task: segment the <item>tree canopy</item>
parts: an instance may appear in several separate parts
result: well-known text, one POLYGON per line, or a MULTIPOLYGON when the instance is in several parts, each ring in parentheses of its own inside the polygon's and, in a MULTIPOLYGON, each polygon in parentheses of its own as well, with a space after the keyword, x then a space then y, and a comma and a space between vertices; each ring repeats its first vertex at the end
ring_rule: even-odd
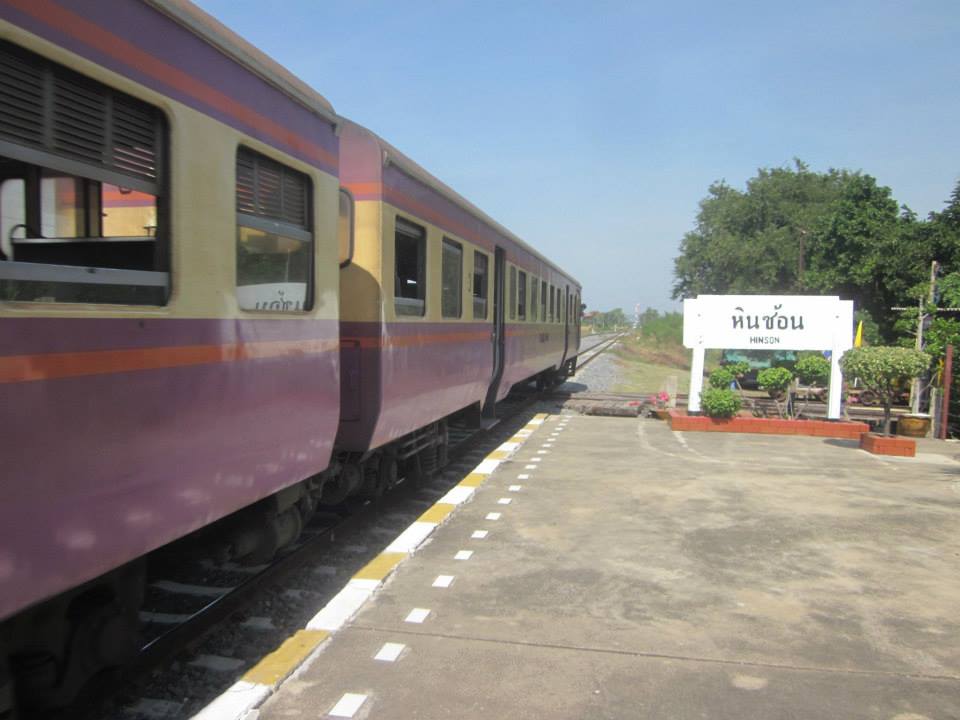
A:
POLYGON ((695 229, 683 237, 680 254, 675 260, 673 296, 678 298, 707 293, 834 294, 854 301, 863 318, 877 326, 878 334, 891 341, 895 336, 898 313, 890 308, 916 303, 918 288, 926 288, 931 260, 938 260, 945 273, 960 272, 960 181, 943 209, 922 221, 907 207, 899 207, 890 190, 865 173, 844 170, 812 171, 798 159, 792 167, 761 168, 741 192, 720 180, 709 187, 707 197, 701 201, 695 229))

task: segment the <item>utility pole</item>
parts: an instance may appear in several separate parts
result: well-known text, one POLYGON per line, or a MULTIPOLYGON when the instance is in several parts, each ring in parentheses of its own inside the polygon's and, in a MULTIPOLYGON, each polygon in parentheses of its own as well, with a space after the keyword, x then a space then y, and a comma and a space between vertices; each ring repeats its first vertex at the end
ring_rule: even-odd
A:
MULTIPOLYGON (((923 350, 923 334, 925 322, 928 316, 924 312, 924 301, 921 297, 918 304, 918 323, 916 337, 915 350, 923 350)), ((911 412, 917 415, 920 411, 920 380, 916 378, 912 380, 911 389, 911 412)), ((930 278, 926 304, 932 305, 934 301, 937 270, 939 266, 938 261, 931 261, 930 278)))

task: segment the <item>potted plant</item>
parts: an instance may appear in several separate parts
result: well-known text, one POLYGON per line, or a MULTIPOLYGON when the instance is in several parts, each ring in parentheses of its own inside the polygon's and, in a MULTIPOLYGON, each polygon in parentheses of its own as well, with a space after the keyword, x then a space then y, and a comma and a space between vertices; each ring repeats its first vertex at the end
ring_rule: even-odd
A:
POLYGON ((906 438, 892 438, 891 431, 892 405, 900 393, 902 386, 919 376, 930 366, 930 356, 921 351, 902 347, 872 346, 849 349, 840 360, 841 369, 848 378, 858 377, 863 387, 875 394, 883 408, 883 438, 880 442, 874 433, 866 433, 861 439, 861 447, 882 454, 913 455, 915 451, 915 442, 906 438))
POLYGON ((668 408, 670 400, 670 395, 665 391, 661 391, 656 394, 650 396, 648 400, 652 408, 652 414, 659 419, 664 420, 669 418, 668 408))

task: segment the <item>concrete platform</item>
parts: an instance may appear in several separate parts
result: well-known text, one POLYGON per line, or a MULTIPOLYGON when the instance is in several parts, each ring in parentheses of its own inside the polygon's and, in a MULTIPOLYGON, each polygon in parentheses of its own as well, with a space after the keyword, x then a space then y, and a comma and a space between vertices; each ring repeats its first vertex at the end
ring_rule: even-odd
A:
POLYGON ((382 590, 258 711, 262 720, 299 717, 436 718, 664 718, 869 718, 916 720, 960 717, 960 465, 949 455, 922 454, 915 460, 877 458, 837 440, 802 437, 672 433, 664 423, 640 419, 553 416, 424 545, 400 565, 382 590), (430 610, 421 624, 404 621, 417 608, 430 610))

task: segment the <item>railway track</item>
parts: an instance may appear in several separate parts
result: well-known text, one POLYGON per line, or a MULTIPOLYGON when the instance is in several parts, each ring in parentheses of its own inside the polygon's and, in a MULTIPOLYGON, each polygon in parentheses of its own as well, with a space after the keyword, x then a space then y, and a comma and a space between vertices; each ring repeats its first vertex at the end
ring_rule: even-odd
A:
POLYGON ((592 345, 588 348, 581 350, 578 356, 577 367, 578 374, 582 369, 596 358, 612 347, 626 333, 617 333, 592 345))

